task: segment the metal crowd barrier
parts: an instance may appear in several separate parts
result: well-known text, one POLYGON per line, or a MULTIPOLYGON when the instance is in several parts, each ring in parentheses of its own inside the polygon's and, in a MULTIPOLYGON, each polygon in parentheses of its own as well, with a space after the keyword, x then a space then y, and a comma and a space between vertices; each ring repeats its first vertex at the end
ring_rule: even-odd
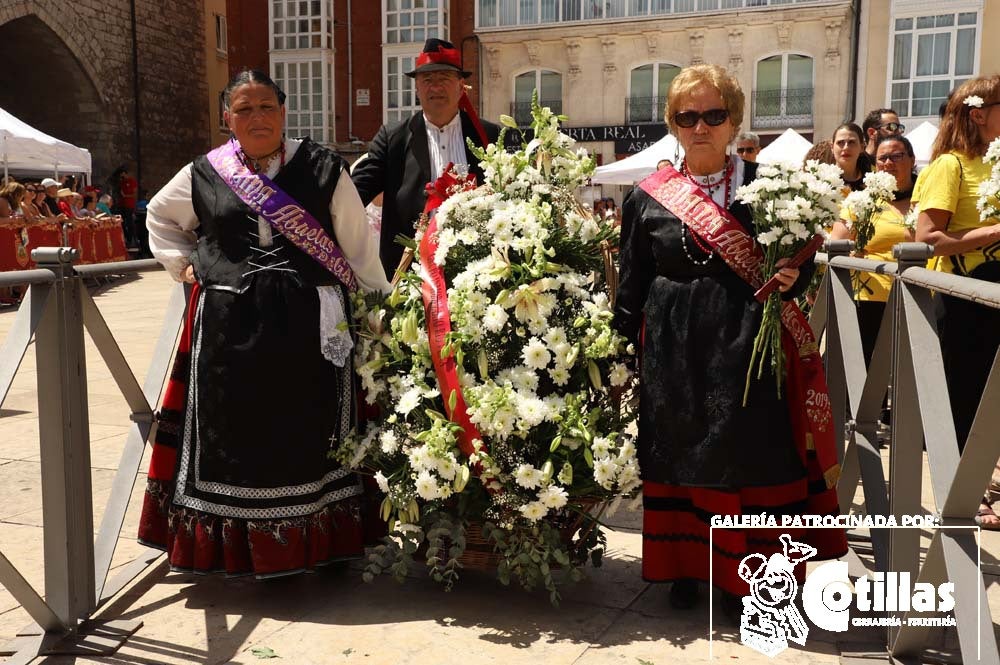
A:
POLYGON ((0 353, 0 407, 5 399, 30 343, 35 340, 43 524, 45 592, 44 600, 0 551, 0 582, 35 621, 0 652, 13 657, 7 663, 26 663, 41 655, 67 654, 110 655, 142 624, 135 621, 94 621, 89 618, 163 553, 150 549, 109 580, 111 564, 145 446, 155 433, 154 405, 158 404, 182 324, 186 301, 183 287, 179 285, 172 294, 144 385, 140 386, 85 284, 84 279, 115 274, 123 275, 163 269, 153 260, 73 266, 78 251, 67 247, 32 250, 38 269, 0 273, 0 286, 30 285, 0 353), (132 423, 96 539, 94 538, 86 361, 84 339, 86 329, 130 407, 132 423))
MULTIPOLYGON (((933 247, 923 243, 902 243, 893 248, 898 264, 849 257, 852 241, 830 241, 816 262, 829 266, 810 320, 817 337, 826 331, 825 359, 836 430, 845 432, 839 452, 843 471, 837 490, 842 514, 849 511, 860 481, 867 514, 901 517, 921 514, 922 448, 925 444, 935 514, 944 528, 934 528, 928 553, 921 566, 918 529, 872 529, 871 542, 877 572, 909 572, 914 582, 954 582, 954 615, 962 662, 1000 663, 1000 658, 979 561, 976 526, 973 519, 1000 452, 1000 353, 994 362, 968 438, 961 456, 951 411, 932 299, 935 291, 1000 309, 1000 284, 925 269, 933 247), (855 271, 891 274, 893 282, 870 365, 866 370, 850 272, 855 271), (884 475, 877 434, 878 421, 886 391, 891 390, 890 466, 888 484, 884 475)), ((908 625, 907 619, 917 613, 900 613, 902 626, 887 629, 887 648, 891 662, 917 662, 927 647, 931 626, 908 625)))

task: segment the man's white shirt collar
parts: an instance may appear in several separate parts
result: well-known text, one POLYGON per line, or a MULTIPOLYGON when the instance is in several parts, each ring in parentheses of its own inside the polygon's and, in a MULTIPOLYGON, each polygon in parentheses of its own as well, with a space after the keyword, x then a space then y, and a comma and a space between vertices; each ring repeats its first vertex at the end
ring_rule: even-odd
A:
POLYGON ((430 160, 431 172, 431 182, 436 181, 441 175, 449 162, 458 165, 468 164, 465 149, 465 141, 462 130, 461 113, 456 113, 452 120, 442 127, 436 126, 424 115, 430 160))

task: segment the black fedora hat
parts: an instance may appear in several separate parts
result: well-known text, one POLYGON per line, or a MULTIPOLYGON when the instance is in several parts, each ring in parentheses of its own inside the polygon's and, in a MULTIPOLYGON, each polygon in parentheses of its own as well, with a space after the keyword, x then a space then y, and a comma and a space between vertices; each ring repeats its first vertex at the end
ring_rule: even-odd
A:
POLYGON ((461 63, 461 55, 451 42, 434 38, 426 40, 421 54, 417 57, 416 66, 411 72, 404 72, 406 76, 413 78, 417 73, 439 71, 455 71, 459 73, 465 78, 471 77, 471 72, 464 70, 461 63))

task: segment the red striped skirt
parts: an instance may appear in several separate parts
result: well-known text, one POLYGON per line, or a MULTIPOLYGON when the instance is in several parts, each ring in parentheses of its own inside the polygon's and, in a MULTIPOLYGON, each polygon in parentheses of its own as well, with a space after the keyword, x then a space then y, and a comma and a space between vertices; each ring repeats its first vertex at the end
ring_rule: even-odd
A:
MULTIPOLYGON (((708 581, 711 573, 713 584, 726 592, 741 596, 750 595, 749 586, 738 574, 739 563, 749 554, 758 553, 766 557, 784 551, 778 536, 786 532, 793 540, 816 547, 818 553, 812 560, 839 558, 847 552, 846 534, 843 529, 792 528, 712 529, 711 554, 709 548, 710 521, 714 515, 774 515, 780 524, 782 515, 838 515, 839 511, 835 489, 826 487, 820 474, 817 479, 796 481, 782 485, 749 487, 736 490, 723 490, 681 486, 645 481, 643 485, 643 578, 650 582, 665 582, 688 578, 708 581)), ((800 582, 804 581, 805 567, 800 565, 794 570, 800 582)), ((818 473, 817 463, 808 465, 818 473)), ((810 450, 811 463, 816 461, 810 450)))

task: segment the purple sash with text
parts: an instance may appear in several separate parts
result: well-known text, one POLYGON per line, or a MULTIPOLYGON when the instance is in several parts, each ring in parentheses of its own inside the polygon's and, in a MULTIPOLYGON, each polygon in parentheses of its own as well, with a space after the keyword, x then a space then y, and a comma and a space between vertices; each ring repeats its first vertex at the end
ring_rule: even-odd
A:
POLYGON ((240 199, 257 214, 262 217, 278 232, 331 273, 352 292, 357 291, 357 280, 349 263, 339 247, 314 217, 265 175, 253 173, 238 156, 239 144, 233 139, 206 154, 208 161, 223 180, 240 199))

